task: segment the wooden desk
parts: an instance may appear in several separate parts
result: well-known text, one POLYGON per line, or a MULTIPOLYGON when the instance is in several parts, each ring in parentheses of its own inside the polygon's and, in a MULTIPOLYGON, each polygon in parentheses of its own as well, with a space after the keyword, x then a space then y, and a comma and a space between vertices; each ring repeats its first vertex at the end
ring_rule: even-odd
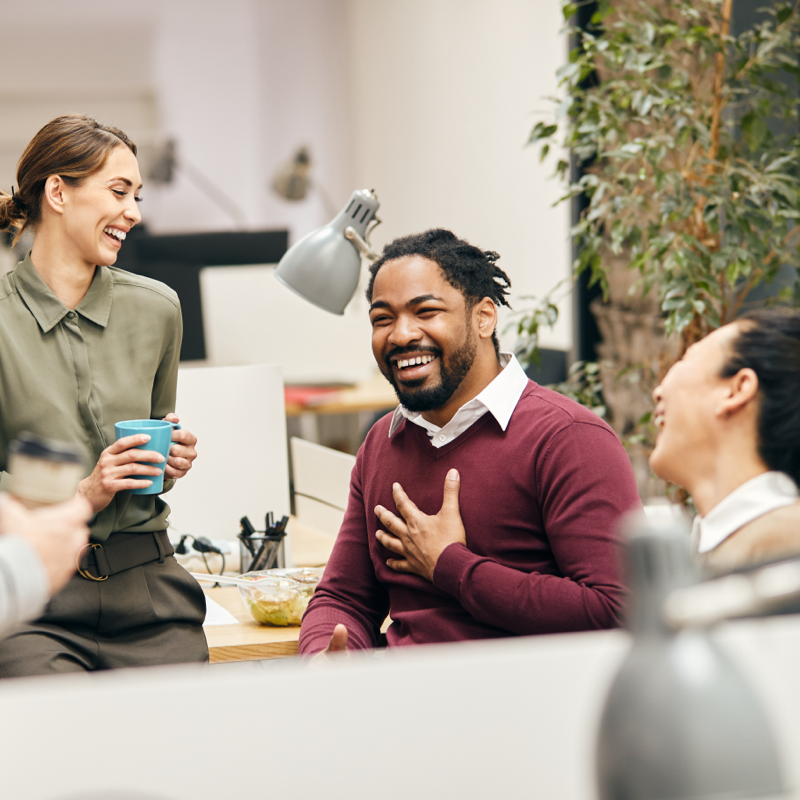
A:
MULTIPOLYGON (((236 625, 212 625, 205 628, 211 663, 279 658, 298 655, 299 627, 276 627, 261 625, 253 619, 243 602, 236 586, 212 588, 212 584, 206 584, 205 593, 234 616, 240 623, 236 625)), ((292 518, 289 526, 292 557, 296 566, 324 566, 327 562, 335 540, 333 536, 323 533, 292 518)))
POLYGON ((358 385, 344 388, 314 397, 311 401, 305 404, 286 402, 286 417, 299 416, 306 413, 327 415, 332 414, 350 414, 362 412, 374 412, 396 408, 398 401, 391 386, 382 375, 378 374, 368 381, 358 385))
POLYGON ((230 612, 239 621, 238 625, 222 625, 206 626, 205 631, 209 648, 210 664, 218 663, 279 658, 297 656, 300 627, 276 627, 261 625, 254 620, 242 601, 237 586, 204 589, 206 595, 230 612))
POLYGON ((334 447, 346 452, 355 453, 362 442, 364 431, 373 420, 377 412, 385 412, 396 408, 398 401, 393 389, 379 372, 369 381, 350 387, 340 388, 321 394, 313 395, 301 402, 296 402, 297 394, 288 387, 285 396, 285 409, 290 435, 296 435, 305 440, 334 447), (341 422, 333 426, 340 431, 334 437, 325 437, 322 432, 325 428, 322 419, 329 416, 340 416, 341 422))
MULTIPOLYGON (((205 628, 209 649, 210 664, 239 661, 262 660, 297 656, 300 627, 276 627, 261 625, 254 620, 242 601, 236 587, 205 588, 205 593, 236 617, 240 624, 235 625, 209 626, 205 628)), ((380 629, 384 634, 391 623, 391 618, 387 617, 380 629)))
POLYGON ((330 556, 336 537, 318 530, 299 521, 296 517, 292 516, 289 524, 291 557, 294 564, 298 567, 320 567, 326 564, 330 556))
MULTIPOLYGON (((239 622, 235 625, 214 625, 204 628, 209 648, 210 664, 219 663, 289 657, 297 655, 300 627, 282 627, 262 625, 255 621, 241 599, 238 588, 234 586, 213 588, 208 584, 208 588, 204 588, 206 595, 230 612, 239 622)), ((322 566, 327 562, 335 537, 322 533, 293 519, 293 550, 295 563, 299 566, 322 566)), ((391 618, 387 617, 380 630, 385 633, 391 623, 391 618)))

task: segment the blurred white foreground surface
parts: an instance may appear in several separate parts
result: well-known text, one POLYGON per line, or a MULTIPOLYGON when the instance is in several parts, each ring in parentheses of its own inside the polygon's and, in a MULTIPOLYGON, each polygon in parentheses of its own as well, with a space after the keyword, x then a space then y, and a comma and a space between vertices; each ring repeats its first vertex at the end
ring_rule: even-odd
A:
MULTIPOLYGON (((628 647, 628 634, 617 631, 504 640, 487 643, 421 647, 377 658, 362 654, 323 670, 311 670, 293 659, 265 667, 162 668, 71 677, 17 679, 0 683, 2 796, 11 800, 206 800, 229 797, 428 798, 532 797, 583 800, 594 798, 594 738, 606 691, 628 647)), ((775 727, 789 786, 800 787, 800 616, 728 624, 720 630, 720 639, 752 680, 775 727)))

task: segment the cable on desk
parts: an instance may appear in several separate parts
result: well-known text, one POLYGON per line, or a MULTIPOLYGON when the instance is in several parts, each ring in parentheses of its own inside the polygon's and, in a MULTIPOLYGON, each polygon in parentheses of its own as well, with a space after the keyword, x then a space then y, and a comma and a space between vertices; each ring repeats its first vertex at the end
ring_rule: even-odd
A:
MULTIPOLYGON (((188 554, 188 549, 185 542, 187 538, 192 538, 192 549, 201 554, 203 560, 209 575, 217 574, 221 575, 225 572, 225 554, 209 540, 205 537, 196 537, 191 534, 182 534, 179 543, 175 548, 175 552, 181 555, 188 554), (206 553, 215 553, 221 556, 222 563, 220 571, 216 574, 212 571, 206 557, 206 553)), ((215 582, 211 588, 218 588, 220 584, 215 582)))

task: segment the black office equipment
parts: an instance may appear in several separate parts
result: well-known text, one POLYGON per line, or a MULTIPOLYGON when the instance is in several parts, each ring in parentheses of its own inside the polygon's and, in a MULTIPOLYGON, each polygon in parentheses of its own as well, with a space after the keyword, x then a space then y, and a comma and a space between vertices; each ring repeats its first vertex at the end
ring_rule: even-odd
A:
POLYGON ((206 358, 206 352, 199 273, 201 268, 208 266, 232 266, 274 264, 278 262, 288 248, 288 230, 262 231, 190 233, 184 234, 151 235, 144 225, 137 225, 129 233, 121 250, 115 266, 140 275, 162 281, 176 291, 181 303, 184 327, 181 360, 201 360, 206 358))

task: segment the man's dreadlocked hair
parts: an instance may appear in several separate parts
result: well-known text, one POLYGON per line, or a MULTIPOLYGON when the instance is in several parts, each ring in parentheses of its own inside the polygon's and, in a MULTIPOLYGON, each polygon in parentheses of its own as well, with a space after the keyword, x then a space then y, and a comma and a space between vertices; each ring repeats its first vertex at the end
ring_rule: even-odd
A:
MULTIPOLYGON (((496 265, 500 255, 493 251, 484 251, 455 236, 451 231, 443 229, 433 229, 420 233, 397 238, 385 247, 379 259, 370 266, 370 280, 366 291, 367 301, 371 302, 376 274, 385 263, 401 258, 418 255, 435 262, 441 269, 447 282, 464 294, 468 311, 483 298, 488 297, 498 306, 503 305, 510 308, 507 296, 511 283, 506 273, 496 265)), ((499 355, 499 341, 495 330, 491 336, 496 351, 499 355)))

